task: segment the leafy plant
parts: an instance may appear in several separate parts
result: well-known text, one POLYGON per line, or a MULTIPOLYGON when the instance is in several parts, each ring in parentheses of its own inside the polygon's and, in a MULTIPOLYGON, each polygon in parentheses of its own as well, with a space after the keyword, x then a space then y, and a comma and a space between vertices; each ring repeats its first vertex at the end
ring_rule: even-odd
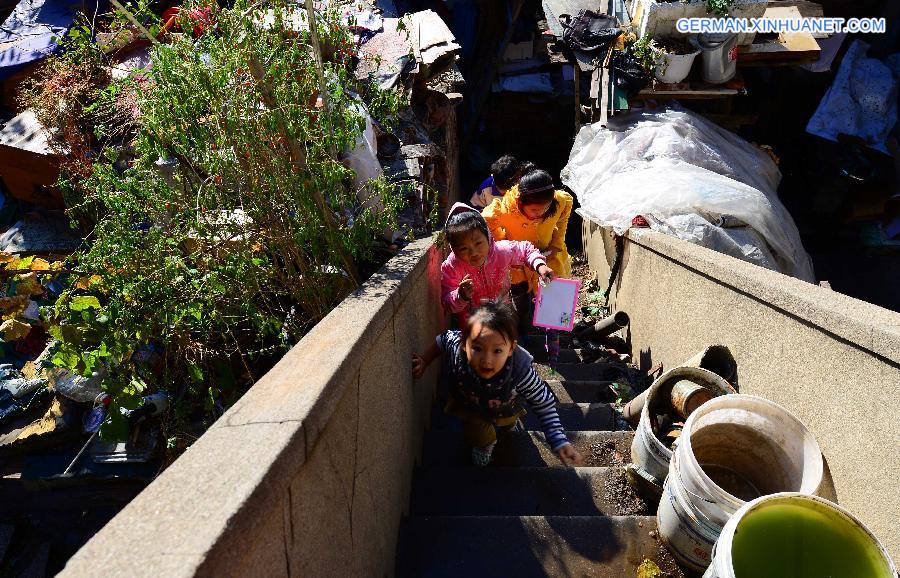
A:
POLYGON ((660 61, 661 56, 655 48, 654 43, 650 35, 644 35, 633 44, 633 54, 638 62, 647 72, 652 73, 660 61))
MULTIPOLYGON (((82 172, 65 171, 60 182, 72 217, 91 226, 89 247, 72 257, 70 266, 79 279, 45 314, 57 346, 52 362, 83 376, 102 374, 104 388, 113 398, 109 414, 133 405, 145 394, 164 387, 183 403, 172 412, 175 419, 187 419, 196 405, 211 419, 361 281, 357 266, 370 258, 382 232, 394 225, 399 202, 386 180, 369 181, 363 198, 353 185, 353 173, 340 161, 338 153, 354 149, 365 125, 362 94, 376 120, 389 125, 402 99, 373 86, 359 85, 347 69, 352 36, 335 12, 324 12, 316 24, 320 38, 334 49, 320 66, 307 31, 297 35, 285 18, 294 5, 278 0, 266 4, 275 16, 273 23, 263 24, 246 0, 238 0, 233 10, 212 9, 210 21, 196 40, 186 33, 151 48, 152 66, 121 80, 92 84, 83 107, 82 128, 92 123, 93 160, 82 172), (128 94, 132 112, 128 125, 111 123, 107 113, 128 94)), ((82 52, 99 53, 81 36, 74 43, 82 52)), ((66 54, 52 65, 71 71, 74 64, 66 54)), ((40 101, 42 115, 50 114, 49 103, 40 101)), ((170 446, 177 446, 177 435, 167 435, 170 446)), ((201 4, 182 6, 185 13, 201 4)))
POLYGON ((729 16, 731 8, 735 5, 735 0, 706 0, 707 13, 721 17, 725 17, 729 16))

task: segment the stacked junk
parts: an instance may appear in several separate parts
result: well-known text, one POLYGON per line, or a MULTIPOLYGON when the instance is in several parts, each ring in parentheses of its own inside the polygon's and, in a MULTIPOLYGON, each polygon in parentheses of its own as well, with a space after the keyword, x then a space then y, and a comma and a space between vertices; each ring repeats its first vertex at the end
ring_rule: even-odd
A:
MULTIPOLYGON (((649 388, 622 408, 622 417, 637 429, 631 447, 632 463, 626 466, 629 482, 650 503, 658 503, 657 518, 659 535, 681 566, 709 578, 797 578, 829 576, 839 567, 853 570, 835 575, 855 575, 876 578, 895 578, 898 572, 882 544, 858 519, 837 504, 828 469, 816 439, 799 419, 778 404, 760 397, 738 393, 737 363, 727 347, 714 344, 682 364, 661 374, 649 388)), ((596 324, 592 329, 612 332, 628 323, 628 316, 620 312, 596 324)))

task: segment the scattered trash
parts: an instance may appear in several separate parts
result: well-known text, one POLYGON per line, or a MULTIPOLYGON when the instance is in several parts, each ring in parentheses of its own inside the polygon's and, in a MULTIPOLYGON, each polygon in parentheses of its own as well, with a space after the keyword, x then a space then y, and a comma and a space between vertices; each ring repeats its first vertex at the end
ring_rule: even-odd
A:
POLYGON ((0 28, 0 43, 3 47, 3 57, 0 61, 0 79, 7 78, 27 65, 44 58, 59 49, 58 41, 66 35, 80 9, 93 11, 97 7, 73 0, 31 0, 17 3, 14 9, 0 28))
MULTIPOLYGON (((680 380, 673 385, 671 395, 672 401, 672 405, 678 415, 685 419, 695 410, 701 405, 716 396, 713 392, 702 386, 687 380, 680 380)), ((666 436, 671 436, 667 432, 666 436)))
POLYGON ((38 209, 27 214, 0 236, 0 251, 12 254, 29 253, 29 254, 70 253, 78 249, 83 241, 83 236, 71 228, 69 219, 62 214, 38 209))
MULTIPOLYGON (((0 390, 0 424, 5 424, 17 418, 22 417, 39 408, 44 407, 51 397, 50 392, 45 388, 40 388, 35 390, 30 394, 24 395, 20 398, 13 397, 12 393, 5 389, 0 390)), ((1 441, 0 445, 4 445, 1 441)))
POLYGON ((53 367, 46 372, 46 380, 51 390, 76 402, 83 403, 93 402, 102 391, 101 386, 106 371, 101 367, 89 377, 80 376, 65 368, 53 367))
POLYGON ((637 578, 662 578, 664 575, 662 571, 656 563, 646 558, 645 558, 638 568, 637 571, 637 578))

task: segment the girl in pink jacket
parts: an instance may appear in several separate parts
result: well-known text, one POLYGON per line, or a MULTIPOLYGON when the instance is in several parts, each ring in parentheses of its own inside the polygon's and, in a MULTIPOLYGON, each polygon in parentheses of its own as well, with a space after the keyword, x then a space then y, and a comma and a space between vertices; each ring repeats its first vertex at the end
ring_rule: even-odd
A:
POLYGON ((494 241, 483 217, 478 211, 462 203, 456 203, 450 211, 444 230, 452 252, 442 264, 441 269, 442 303, 447 311, 457 314, 460 323, 468 318, 469 312, 484 300, 507 299, 510 285, 509 276, 510 267, 526 265, 536 271, 545 282, 552 280, 553 272, 547 265, 544 257, 536 247, 527 241, 494 241))

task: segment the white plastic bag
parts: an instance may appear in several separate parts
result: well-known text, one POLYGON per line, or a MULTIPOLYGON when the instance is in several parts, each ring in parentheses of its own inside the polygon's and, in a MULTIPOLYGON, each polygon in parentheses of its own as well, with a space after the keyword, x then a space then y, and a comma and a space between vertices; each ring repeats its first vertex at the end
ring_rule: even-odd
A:
POLYGON ((561 180, 578 196, 581 215, 621 234, 630 227, 633 216, 642 215, 647 219, 651 228, 683 239, 810 282, 814 281, 811 263, 803 247, 793 219, 778 199, 776 191, 781 175, 771 158, 761 150, 698 115, 677 108, 662 111, 639 113, 611 120, 608 129, 598 124, 583 127, 576 138, 561 180))

